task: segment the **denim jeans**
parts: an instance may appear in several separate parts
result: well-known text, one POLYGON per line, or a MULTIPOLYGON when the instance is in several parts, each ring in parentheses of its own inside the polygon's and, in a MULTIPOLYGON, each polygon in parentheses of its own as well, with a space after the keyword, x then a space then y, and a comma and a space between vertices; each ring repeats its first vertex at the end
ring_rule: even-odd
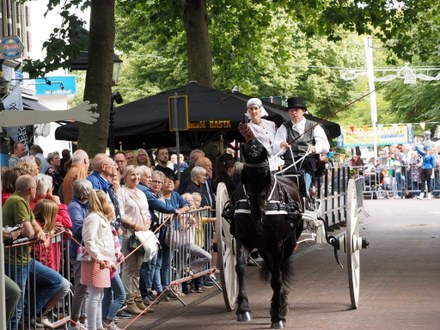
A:
POLYGON ((5 264, 5 274, 17 284, 21 290, 21 297, 17 305, 15 317, 12 317, 11 321, 11 325, 10 330, 17 330, 17 325, 21 318, 23 313, 24 296, 25 292, 27 279, 29 274, 29 268, 32 262, 30 264, 17 266, 13 265, 5 264))
POLYGON ((403 197, 404 195, 402 187, 402 183, 403 183, 405 178, 402 176, 400 172, 396 172, 395 174, 396 186, 397 192, 400 197, 403 197))
POLYGON ((159 263, 160 265, 162 282, 162 286, 167 289, 170 284, 170 269, 171 265, 169 264, 171 263, 170 250, 168 246, 164 245, 163 244, 162 249, 161 248, 158 252, 158 260, 156 263, 156 270, 158 266, 159 263))
POLYGON ((42 310, 51 298, 53 296, 61 290, 63 290, 64 278, 59 273, 35 260, 31 260, 27 265, 14 265, 5 265, 5 273, 18 284, 22 291, 22 296, 17 307, 16 318, 11 319, 11 330, 15 330, 18 322, 21 318, 23 313, 23 308, 24 294, 26 290, 26 283, 29 275, 32 282, 34 279, 36 288, 32 290, 35 294, 34 299, 30 299, 32 305, 35 299, 35 309, 38 315, 42 310))
POLYGON ((307 195, 310 196, 310 189, 312 181, 312 177, 310 173, 306 172, 305 171, 304 176, 305 184, 307 195))
POLYGON ((142 285, 140 285, 142 292, 146 293, 150 289, 154 289, 159 292, 163 291, 162 283, 161 278, 161 265, 162 261, 161 256, 159 260, 159 254, 156 254, 152 260, 148 262, 144 262, 141 267, 140 274, 142 281, 142 285))
POLYGON ((104 288, 104 297, 102 303, 102 314, 103 320, 109 320, 113 321, 115 318, 118 311, 123 305, 125 303, 126 293, 122 281, 118 272, 117 271, 111 281, 111 288, 104 288), (112 298, 114 299, 112 303, 112 298), (113 291, 113 298, 112 296, 113 291))

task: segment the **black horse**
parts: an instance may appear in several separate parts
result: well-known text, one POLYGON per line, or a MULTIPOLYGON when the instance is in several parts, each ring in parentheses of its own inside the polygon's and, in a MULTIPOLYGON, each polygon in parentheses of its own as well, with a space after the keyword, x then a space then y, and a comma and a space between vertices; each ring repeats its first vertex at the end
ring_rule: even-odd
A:
POLYGON ((290 257, 293 252, 303 228, 302 212, 304 211, 304 204, 295 182, 287 178, 271 175, 267 159, 267 152, 263 145, 256 140, 250 140, 241 148, 245 161, 242 173, 242 185, 237 190, 233 199, 235 207, 234 217, 231 226, 231 232, 236 237, 237 245, 236 271, 239 285, 237 316, 237 321, 251 321, 251 312, 245 287, 245 277, 249 253, 254 249, 258 249, 263 261, 261 268, 261 278, 267 282, 270 278, 273 293, 271 303, 271 328, 276 329, 285 328, 285 317, 288 311, 287 294, 287 285, 292 275, 293 271, 290 257))

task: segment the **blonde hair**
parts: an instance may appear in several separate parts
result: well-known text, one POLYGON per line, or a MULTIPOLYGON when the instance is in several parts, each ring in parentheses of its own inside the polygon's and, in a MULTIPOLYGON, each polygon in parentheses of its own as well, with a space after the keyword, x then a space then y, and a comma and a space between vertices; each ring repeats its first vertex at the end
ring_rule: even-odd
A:
POLYGON ((194 197, 192 193, 185 193, 181 195, 183 199, 187 202, 188 202, 190 208, 194 209, 195 208, 195 204, 194 197), (190 204, 192 203, 193 205, 190 204))
POLYGON ((106 193, 104 191, 98 190, 90 190, 89 195, 89 213, 93 212, 102 214, 103 216, 109 220, 113 219, 115 217, 114 214, 114 208, 112 204, 110 203, 106 193))
POLYGON ((128 165, 124 170, 122 175, 124 179, 129 175, 133 174, 131 173, 136 173, 136 166, 132 165, 128 165))
POLYGON ((59 209, 57 203, 51 200, 47 199, 43 199, 38 201, 34 208, 34 213, 36 220, 40 221, 42 225, 44 232, 48 233, 55 229, 56 218, 59 209))
POLYGON ((144 165, 150 167, 151 165, 150 158, 148 153, 145 149, 139 148, 136 155, 136 160, 138 165, 144 165), (146 158, 146 162, 144 163, 140 163, 139 158, 139 153, 145 153, 146 158))
POLYGON ((202 203, 202 197, 201 193, 197 192, 193 192, 192 194, 194 203, 199 205, 196 205, 196 207, 200 207, 201 201, 202 203), (197 197, 198 201, 196 203, 196 199, 197 197))
POLYGON ((34 177, 39 173, 38 167, 35 156, 24 156, 18 160, 15 167, 19 168, 24 172, 22 173, 28 174, 34 177))

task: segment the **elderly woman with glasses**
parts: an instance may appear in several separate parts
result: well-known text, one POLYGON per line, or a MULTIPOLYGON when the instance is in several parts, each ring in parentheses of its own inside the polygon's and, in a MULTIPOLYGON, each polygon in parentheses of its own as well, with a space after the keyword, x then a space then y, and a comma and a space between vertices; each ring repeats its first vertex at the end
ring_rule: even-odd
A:
MULTIPOLYGON (((140 173, 140 183, 137 187, 144 192, 148 200, 153 229, 157 227, 160 223, 160 214, 181 214, 184 210, 165 203, 161 190, 164 184, 165 176, 163 172, 157 170, 153 171, 150 167, 144 166, 139 166, 135 169, 140 173)), ((161 250, 150 262, 143 263, 141 270, 142 281, 141 284, 141 293, 143 290, 144 302, 148 303, 149 301, 154 300, 156 296, 153 291, 153 289, 160 294, 163 290, 161 277, 162 259, 161 250)))
MULTIPOLYGON (((134 165, 130 165, 125 168, 123 175, 125 184, 117 191, 121 215, 123 232, 122 251, 123 255, 128 255, 130 252, 128 245, 129 237, 136 231, 145 231, 150 229, 151 223, 148 201, 145 195, 137 186, 140 181, 140 176, 134 165)), ((122 280, 127 295, 126 302, 127 307, 125 311, 137 315, 146 309, 139 289, 140 269, 143 261, 141 253, 137 252, 128 257, 125 261, 122 273, 122 280)))

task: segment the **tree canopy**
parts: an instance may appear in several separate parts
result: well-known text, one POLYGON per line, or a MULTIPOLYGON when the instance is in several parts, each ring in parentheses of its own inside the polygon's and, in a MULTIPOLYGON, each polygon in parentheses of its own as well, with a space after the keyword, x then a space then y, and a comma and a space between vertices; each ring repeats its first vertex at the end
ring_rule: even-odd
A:
MULTIPOLYGON (((236 85, 245 94, 260 96, 278 95, 283 96, 304 95, 314 114, 333 119, 335 112, 357 96, 364 82, 347 82, 339 78, 340 67, 364 67, 364 55, 357 35, 371 35, 389 50, 383 62, 401 65, 405 60, 425 65, 437 65, 439 57, 440 23, 440 2, 432 0, 382 0, 374 1, 344 0, 279 0, 275 1, 239 0, 119 0, 116 5, 116 48, 124 59, 124 71, 120 88, 126 100, 132 100, 186 83, 191 79, 223 89, 230 89, 236 85)), ((69 60, 76 57, 82 46, 75 33, 83 23, 69 9, 94 5, 94 10, 114 5, 114 1, 98 0, 65 0, 62 12, 63 26, 56 29, 44 46, 47 50, 47 57, 42 61, 27 61, 25 68, 35 77, 46 73, 58 67, 68 67, 69 60)), ((409 113, 416 114, 418 118, 435 118, 438 100, 432 90, 438 90, 438 83, 401 88, 397 80, 385 87, 386 93, 378 100, 393 113, 389 118, 403 118, 409 113)), ((86 83, 85 97, 97 97, 100 88, 86 83), (97 93, 86 92, 89 88, 97 93)), ((108 117, 109 107, 107 102, 101 110, 105 121, 108 117)), ((99 58, 104 55, 98 47, 89 55, 99 58)), ((49 0, 48 10, 60 4, 61 0, 49 0)), ((103 14, 108 12, 106 19, 113 19, 111 11, 103 11, 98 14, 103 20, 103 14)), ((110 85, 100 100, 110 99, 110 85)), ((352 108, 365 108, 365 102, 360 102, 352 108)), ((111 28, 106 34, 113 33, 111 28)))

